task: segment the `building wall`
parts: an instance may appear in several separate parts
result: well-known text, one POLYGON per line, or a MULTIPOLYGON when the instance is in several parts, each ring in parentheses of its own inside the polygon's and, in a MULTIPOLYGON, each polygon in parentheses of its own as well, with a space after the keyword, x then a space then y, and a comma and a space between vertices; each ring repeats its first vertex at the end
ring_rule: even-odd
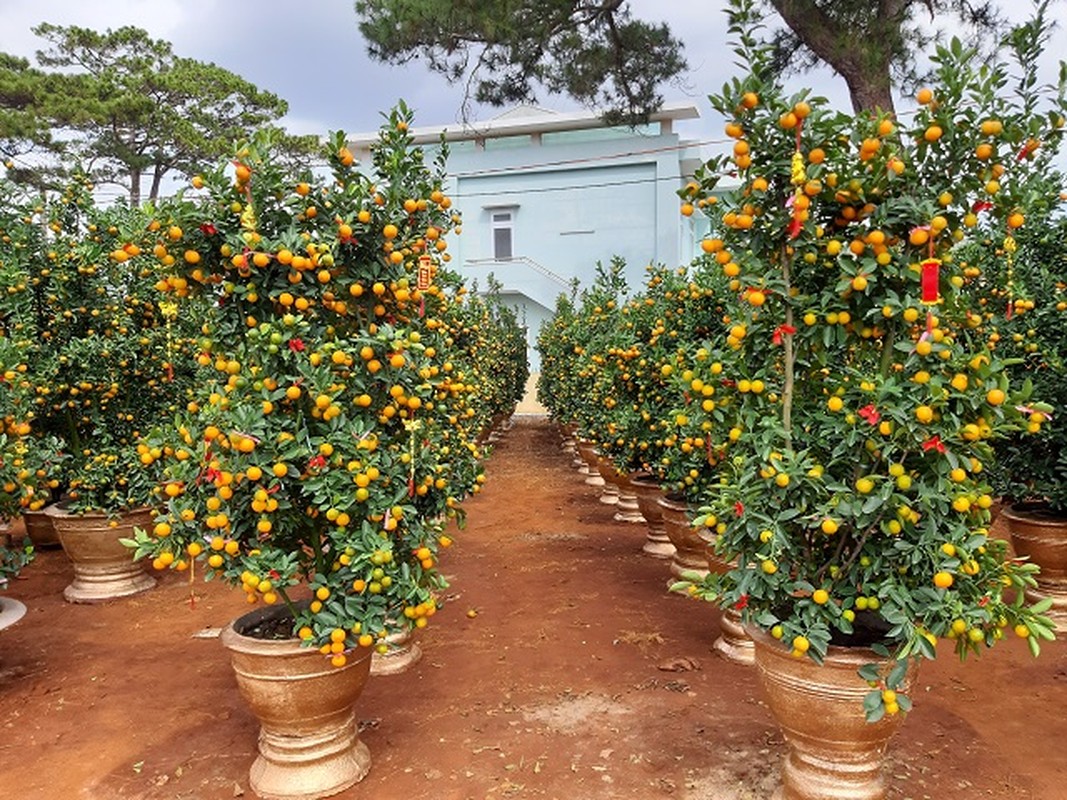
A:
POLYGON ((573 278, 584 288, 592 282, 597 261, 607 263, 616 255, 627 260, 627 281, 633 291, 642 287, 646 265, 656 262, 676 266, 692 259, 694 234, 690 221, 679 216, 677 189, 684 185, 681 164, 683 149, 676 134, 639 135, 614 128, 537 136, 514 136, 485 142, 484 148, 473 142, 457 142, 450 147, 448 190, 463 218, 463 233, 451 243, 452 266, 483 288, 490 272, 510 295, 525 297, 520 303, 528 321, 531 367, 535 371, 540 367, 533 346, 539 322, 550 314, 560 293, 568 293, 573 278), (509 210, 512 220, 512 259, 494 258, 492 214, 509 210))

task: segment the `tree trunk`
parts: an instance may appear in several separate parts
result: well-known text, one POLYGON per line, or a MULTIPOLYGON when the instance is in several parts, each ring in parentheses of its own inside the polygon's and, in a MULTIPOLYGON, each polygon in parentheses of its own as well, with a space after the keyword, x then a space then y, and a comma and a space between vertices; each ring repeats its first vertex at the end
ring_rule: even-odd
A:
POLYGON ((855 70, 854 65, 835 67, 845 80, 848 86, 854 112, 879 110, 891 114, 895 112, 891 89, 888 62, 883 71, 855 70))
POLYGON ((131 167, 129 175, 130 179, 129 197, 130 201, 130 207, 135 208, 139 207, 141 203, 141 181, 142 173, 140 167, 131 167))
POLYGON ((162 179, 167 169, 161 163, 155 163, 149 197, 150 201, 155 202, 158 198, 162 179))
POLYGON ((894 108, 891 92, 890 65, 892 47, 890 41, 881 41, 873 32, 890 33, 894 24, 899 32, 900 16, 906 4, 905 0, 883 0, 875 14, 867 37, 864 31, 845 30, 838 24, 812 0, 770 0, 771 4, 794 33, 816 56, 844 78, 849 89, 854 112, 879 110, 893 114, 894 108))

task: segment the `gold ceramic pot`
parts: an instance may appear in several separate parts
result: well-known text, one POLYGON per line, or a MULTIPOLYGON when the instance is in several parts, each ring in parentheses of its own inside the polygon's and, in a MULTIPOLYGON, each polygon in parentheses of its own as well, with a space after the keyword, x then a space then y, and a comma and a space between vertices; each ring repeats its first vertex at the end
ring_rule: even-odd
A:
POLYGON ((645 520, 640 510, 637 498, 636 489, 632 482, 632 474, 625 474, 621 473, 617 475, 618 499, 614 521, 644 525, 645 520))
POLYGON ((605 483, 599 472, 599 457, 595 449, 595 445, 591 442, 583 440, 579 440, 578 445, 578 451, 586 466, 586 474, 585 483, 590 486, 601 487, 605 485, 605 483))
POLYGON ((667 494, 659 499, 665 531, 675 551, 671 558, 670 567, 671 574, 677 578, 684 572, 697 573, 701 578, 709 573, 706 557, 706 542, 697 529, 692 526, 688 505, 682 496, 674 494, 667 494))
POLYGON ((635 491, 639 510, 646 523, 647 531, 643 552, 657 558, 670 558, 676 550, 667 535, 664 527, 663 514, 659 501, 663 493, 656 479, 646 473, 638 473, 631 476, 630 482, 635 491))
POLYGON ((73 514, 68 512, 61 503, 45 507, 44 512, 52 522, 60 543, 73 566, 74 578, 64 591, 65 600, 75 603, 94 603, 137 594, 155 586, 156 580, 145 572, 141 563, 133 560, 132 551, 121 543, 121 539, 134 537, 134 528, 151 529, 153 514, 150 508, 142 508, 111 516, 101 513, 73 514))
MULTIPOLYGON (((722 609, 720 620, 720 634, 711 647, 722 657, 735 663, 750 665, 754 663, 754 645, 742 623, 741 610, 731 606, 722 609)), ((711 537, 706 544, 705 554, 709 572, 723 574, 729 571, 733 565, 725 560, 716 552, 715 545, 716 537, 711 537)))
POLYGON ((600 502, 610 505, 617 505, 620 493, 619 482, 620 476, 613 462, 609 459, 598 455, 596 468, 604 482, 601 488, 600 502))
MULTIPOLYGON (((858 674, 859 667, 871 663, 886 664, 886 660, 867 648, 829 647, 824 663, 820 666, 806 656, 797 658, 780 642, 761 630, 748 627, 748 632, 755 644, 755 664, 770 709, 782 730, 789 748, 782 770, 783 786, 773 795, 772 800, 883 800, 886 796, 883 766, 888 741, 901 723, 900 715, 886 716, 876 723, 866 722, 863 699, 872 689, 858 674)), ((906 691, 916 675, 912 661, 900 691, 906 691)))
POLYGON ((60 543, 51 517, 47 515, 45 509, 35 511, 26 510, 22 514, 22 518, 25 528, 26 535, 29 537, 35 548, 44 549, 59 547, 60 543))
POLYGON ((386 636, 384 642, 389 649, 384 653, 374 652, 372 656, 370 671, 371 676, 380 676, 401 674, 420 661, 422 656, 422 650, 414 638, 411 630, 403 630, 386 636))
POLYGON ((1007 524, 1013 548, 1018 556, 1027 558, 1041 568, 1035 578, 1038 584, 1036 589, 1027 589, 1026 596, 1033 603, 1049 597, 1052 601, 1052 606, 1047 613, 1060 631, 1067 630, 1067 519, 1051 513, 1041 504, 1020 503, 1003 509, 1001 513, 1007 524))
POLYGON ((343 667, 336 667, 316 649, 303 646, 297 638, 274 640, 253 638, 247 634, 262 622, 289 615, 284 606, 270 606, 240 617, 222 630, 221 641, 230 652, 240 694, 261 725, 258 744, 259 754, 248 773, 252 791, 264 800, 315 800, 336 794, 360 781, 369 771, 371 760, 369 750, 359 739, 354 707, 368 679, 371 665, 371 649, 361 647, 343 667))

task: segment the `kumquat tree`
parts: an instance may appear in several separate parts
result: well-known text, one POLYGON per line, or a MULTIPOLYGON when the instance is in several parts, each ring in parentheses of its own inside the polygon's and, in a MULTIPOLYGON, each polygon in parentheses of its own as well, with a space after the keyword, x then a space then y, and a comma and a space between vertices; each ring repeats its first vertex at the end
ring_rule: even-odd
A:
POLYGON ((688 493, 695 484, 713 474, 704 467, 718 458, 707 436, 714 422, 707 414, 717 407, 714 384, 695 377, 694 369, 710 368, 708 344, 723 327, 719 297, 722 281, 701 262, 687 268, 650 267, 643 291, 627 298, 620 274, 624 264, 615 259, 610 268, 601 268, 596 282, 579 297, 580 303, 572 316, 570 299, 562 296, 555 315, 544 327, 538 340, 544 362, 539 389, 544 403, 558 421, 574 416, 581 430, 622 473, 646 472, 672 491, 688 493))
POLYGON ((151 251, 159 232, 149 210, 97 206, 92 195, 92 185, 82 176, 54 196, 30 194, 13 184, 5 184, 5 203, 0 215, 0 273, 6 288, 0 300, 0 405, 8 438, 1 459, 14 473, 0 488, 15 503, 12 512, 35 511, 62 498, 72 513, 99 512, 114 514, 149 504, 157 479, 141 462, 136 448, 149 427, 187 402, 194 365, 182 356, 191 353, 191 323, 176 316, 174 305, 163 302, 154 287, 162 267, 151 251))
POLYGON ((1033 20, 1012 30, 1003 45, 1014 61, 982 61, 957 39, 936 50, 936 82, 918 92, 914 117, 840 113, 806 92, 788 95, 772 73, 769 49, 755 37, 761 22, 750 1, 734 0, 729 13, 738 56, 752 70, 710 98, 734 141, 731 155, 711 160, 681 196, 711 215, 713 235, 704 243, 729 281, 727 336, 719 338, 711 360, 722 365, 719 394, 734 396, 715 411, 729 436, 717 483, 703 491, 701 518, 715 533, 718 552, 735 568, 677 588, 737 609, 799 658, 822 660, 829 644, 869 644, 898 660, 885 674, 872 667, 862 672, 874 685, 865 705, 871 721, 910 707, 899 688, 908 659, 933 658, 939 639, 948 638, 961 658, 993 645, 1009 631, 1027 639, 1033 651, 1052 634, 1044 609, 1023 600, 1036 566, 1010 558, 1005 541, 989 535, 993 441, 1014 431, 1040 431, 1050 408, 1006 372, 1006 361, 988 337, 1004 309, 978 304, 990 275, 962 267, 957 254, 973 241, 1000 257, 1028 222, 1028 207, 1046 200, 1055 179, 1050 163, 1063 135, 1065 83, 1043 87, 1034 72, 1047 31, 1043 4, 1033 20), (726 173, 738 181, 717 203, 702 203, 726 173), (759 381, 766 391, 739 391, 759 381))
POLYGON ((429 167, 407 133, 412 114, 402 105, 389 114, 373 152, 373 175, 360 171, 339 132, 329 142, 330 178, 290 175, 273 157, 270 139, 255 137, 237 151, 236 159, 193 181, 202 193, 168 209, 163 246, 174 258, 173 268, 158 288, 181 304, 196 296, 213 300, 198 343, 203 388, 174 427, 158 426, 146 453, 162 467, 161 511, 152 529, 129 544, 160 568, 187 570, 204 561, 208 574, 243 588, 250 602, 285 603, 295 622, 281 636, 296 634, 343 666, 350 650, 373 647, 384 653, 387 634, 428 624, 444 582, 437 570, 438 551, 452 542, 445 525, 463 515, 459 503, 482 484, 480 437, 494 414, 514 398, 522 364, 492 363, 499 341, 514 341, 516 320, 474 300, 446 268, 448 235, 461 220, 443 191, 442 160, 429 167), (502 376, 496 389, 485 378, 494 371, 502 376), (483 405, 496 392, 497 408, 483 405))

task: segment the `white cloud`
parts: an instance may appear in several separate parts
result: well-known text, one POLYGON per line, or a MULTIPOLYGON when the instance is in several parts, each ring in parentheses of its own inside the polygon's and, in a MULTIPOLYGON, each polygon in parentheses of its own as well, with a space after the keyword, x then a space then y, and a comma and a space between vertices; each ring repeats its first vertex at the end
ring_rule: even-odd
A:
MULTIPOLYGON (((462 86, 452 86, 417 60, 395 68, 369 60, 351 0, 1 0, 0 50, 30 57, 42 44, 29 29, 42 21, 104 29, 129 24, 146 29, 151 36, 171 41, 177 54, 215 63, 288 100, 290 109, 287 119, 299 133, 324 133, 333 128, 360 134, 378 129, 382 113, 403 97, 416 111, 418 126, 432 126, 456 122, 461 112, 462 86)), ((712 112, 706 98, 739 70, 727 42, 726 19, 720 3, 687 3, 658 0, 631 0, 636 18, 665 21, 684 42, 689 69, 680 86, 666 89, 667 100, 693 102, 702 118, 678 124, 683 136, 700 140, 722 138, 722 121, 712 112)), ((795 89, 808 85, 843 109, 851 106, 843 81, 824 69, 789 79, 788 86, 795 89)), ((1067 51, 1067 3, 1056 2, 1051 13, 1060 24, 1048 48, 1049 62, 1067 51)), ((1001 2, 1002 6, 1016 22, 1029 14, 1030 4, 1001 2)), ((575 108, 567 98, 540 97, 541 105, 562 110, 575 108)), ((473 118, 486 120, 499 112, 494 108, 477 108, 473 118)))

